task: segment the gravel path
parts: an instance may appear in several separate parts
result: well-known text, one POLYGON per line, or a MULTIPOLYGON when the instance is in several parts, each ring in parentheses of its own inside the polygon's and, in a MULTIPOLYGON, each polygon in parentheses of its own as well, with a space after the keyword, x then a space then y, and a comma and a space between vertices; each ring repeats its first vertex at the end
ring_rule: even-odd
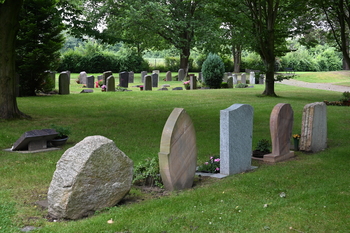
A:
POLYGON ((301 81, 298 81, 294 79, 289 79, 291 80, 284 80, 281 82, 275 82, 277 83, 294 86, 296 86, 308 88, 319 89, 333 91, 341 92, 350 91, 350 87, 344 86, 336 85, 329 83, 309 83, 301 81))

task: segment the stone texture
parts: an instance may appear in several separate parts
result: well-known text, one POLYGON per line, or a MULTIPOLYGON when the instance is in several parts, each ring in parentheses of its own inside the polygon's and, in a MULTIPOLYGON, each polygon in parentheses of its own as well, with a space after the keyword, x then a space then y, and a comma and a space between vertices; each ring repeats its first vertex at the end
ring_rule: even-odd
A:
POLYGON ((152 73, 151 77, 152 75, 152 87, 158 87, 159 78, 159 74, 157 73, 152 73))
POLYGON ((264 80, 265 78, 263 74, 261 74, 259 78, 259 84, 264 84, 264 80))
POLYGON ((146 81, 144 79, 147 74, 147 71, 142 71, 141 74, 141 82, 143 83, 146 81))
POLYGON ((227 82, 228 88, 233 88, 233 77, 231 76, 229 76, 227 82))
POLYGON ((81 71, 83 72, 80 72, 79 77, 79 83, 82 84, 87 84, 87 73, 85 71, 81 71))
POLYGON ((272 145, 272 153, 265 155, 263 160, 266 162, 272 162, 272 163, 285 160, 294 156, 294 152, 290 150, 290 141, 292 136, 293 122, 294 118, 293 117, 293 111, 290 104, 278 103, 273 109, 270 116, 270 129, 272 145))
POLYGON ((255 84, 255 72, 250 72, 250 84, 255 84))
POLYGON ((128 83, 134 83, 134 72, 132 71, 129 72, 128 83))
POLYGON ((254 111, 252 106, 244 104, 234 104, 228 108, 220 111, 220 174, 230 175, 240 173, 251 169, 252 140, 253 132, 253 113, 254 111))
POLYGON ((182 108, 175 108, 170 115, 163 129, 160 146, 159 159, 160 173, 166 190, 180 190, 192 187, 196 169, 197 155, 196 137, 193 123, 186 111, 182 108))
POLYGON ((113 76, 109 76, 106 81, 106 85, 107 87, 106 91, 109 92, 115 92, 116 88, 115 90, 115 78, 113 76))
POLYGON ((233 74, 232 77, 233 75, 233 85, 238 84, 238 81, 237 74, 233 74))
POLYGON ((23 150, 27 150, 32 151, 36 150, 45 149, 47 148, 47 142, 55 138, 59 134, 53 129, 44 129, 40 130, 36 130, 28 131, 21 135, 21 137, 15 142, 13 146, 12 151, 23 150))
POLYGON ((66 94, 70 94, 70 73, 66 72, 61 72, 59 76, 59 94, 63 95, 66 94))
POLYGON ((303 112, 302 123, 302 128, 300 142, 300 150, 311 152, 317 152, 327 148, 327 107, 325 103, 321 102, 314 102, 316 103, 311 103, 304 106, 303 112))
POLYGON ((150 75, 146 75, 144 78, 144 90, 152 90, 152 76, 150 75))
POLYGON ((169 70, 166 74, 166 81, 172 81, 172 72, 170 71, 169 70))
POLYGON ((196 76, 192 75, 190 75, 190 89, 192 90, 196 90, 197 88, 197 80, 196 76))
POLYGON ((242 84, 246 84, 246 73, 242 73, 241 76, 241 82, 242 84))
POLYGON ((106 86, 107 84, 107 78, 113 75, 112 71, 105 71, 103 74, 103 82, 106 86))
POLYGON ((129 73, 127 72, 121 72, 119 75, 119 86, 121 87, 128 88, 129 78, 129 73))
POLYGON ((95 86, 95 77, 93 76, 89 76, 87 77, 86 78, 87 82, 86 85, 87 83, 87 88, 94 88, 95 86))
POLYGON ((78 219, 92 214, 98 210, 116 205, 130 190, 132 184, 133 168, 133 162, 122 151, 118 149, 113 141, 101 136, 91 136, 86 138, 65 152, 57 163, 49 189, 48 194, 48 210, 50 216, 61 219, 78 219))
POLYGON ((183 81, 185 77, 185 74, 184 69, 179 69, 178 72, 178 81, 183 81))

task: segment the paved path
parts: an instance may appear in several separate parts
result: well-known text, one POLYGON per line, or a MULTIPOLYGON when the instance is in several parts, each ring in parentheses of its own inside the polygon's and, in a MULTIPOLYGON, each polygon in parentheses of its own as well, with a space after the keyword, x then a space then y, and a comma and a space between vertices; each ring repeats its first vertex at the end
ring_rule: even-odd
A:
POLYGON ((303 87, 308 88, 319 89, 333 91, 341 92, 350 91, 350 87, 344 86, 336 85, 329 83, 309 83, 301 81, 300 81, 293 79, 289 79, 291 80, 284 80, 281 82, 275 82, 278 83, 288 85, 303 87))

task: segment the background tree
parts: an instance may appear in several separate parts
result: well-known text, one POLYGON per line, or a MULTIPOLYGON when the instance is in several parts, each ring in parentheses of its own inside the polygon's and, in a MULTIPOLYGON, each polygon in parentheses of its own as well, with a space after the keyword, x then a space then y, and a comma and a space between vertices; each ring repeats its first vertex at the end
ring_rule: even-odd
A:
POLYGON ((56 0, 25 0, 20 15, 20 29, 17 36, 16 53, 17 58, 16 61, 17 73, 19 74, 20 96, 35 96, 37 91, 42 91, 48 85, 44 85, 50 80, 45 72, 46 70, 57 70, 60 54, 59 50, 63 47, 63 37, 61 33, 63 29, 62 19, 56 8, 56 0))

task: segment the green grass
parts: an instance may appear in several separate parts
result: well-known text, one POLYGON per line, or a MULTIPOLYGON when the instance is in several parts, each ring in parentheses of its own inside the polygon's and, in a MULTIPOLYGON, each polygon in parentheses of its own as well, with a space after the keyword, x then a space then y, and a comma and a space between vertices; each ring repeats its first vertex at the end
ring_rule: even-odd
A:
MULTIPOLYGON (((0 151, 0 232, 17 232, 16 228, 29 225, 42 227, 35 232, 192 232, 349 232, 350 207, 349 152, 350 107, 327 106, 328 122, 328 147, 325 151, 315 154, 305 154, 298 151, 296 159, 274 165, 256 164, 260 167, 253 172, 235 175, 203 185, 199 184, 191 190, 172 193, 168 196, 157 199, 148 199, 139 203, 114 207, 97 213, 92 217, 77 221, 47 222, 44 216, 48 213, 34 203, 45 198, 57 162, 65 150, 88 136, 95 135, 102 135, 110 139, 137 164, 147 157, 157 157, 162 130, 169 115, 175 107, 185 108, 192 119, 196 129, 198 153, 198 164, 208 160, 209 155, 219 155, 220 134, 219 129, 220 111, 236 103, 251 104, 254 109, 253 147, 260 139, 269 138, 269 119, 272 108, 278 103, 290 103, 294 111, 294 122, 293 133, 300 133, 303 107, 308 103, 329 100, 338 100, 341 95, 337 92, 314 90, 276 84, 276 92, 279 98, 259 97, 264 87, 256 84, 254 88, 211 90, 181 91, 141 91, 137 88, 128 88, 134 90, 129 92, 102 92, 96 88, 94 93, 17 98, 20 111, 32 116, 31 120, 0 121, 0 149, 9 148, 27 130, 49 128, 52 123, 71 127, 72 133, 68 142, 62 150, 33 154, 22 154, 0 151), (280 192, 286 192, 286 199, 279 196, 280 192), (114 224, 107 224, 108 219, 114 219, 114 224)), ((72 93, 79 93, 82 86, 75 83, 73 74, 71 89, 72 93)), ((182 86, 181 82, 171 82, 172 87, 182 86)), ((136 189, 132 189, 131 195, 141 195, 136 189)))
POLYGON ((350 86, 350 71, 333 71, 331 72, 299 72, 295 73, 297 74, 296 80, 298 80, 313 83, 333 83, 339 85, 350 86))

